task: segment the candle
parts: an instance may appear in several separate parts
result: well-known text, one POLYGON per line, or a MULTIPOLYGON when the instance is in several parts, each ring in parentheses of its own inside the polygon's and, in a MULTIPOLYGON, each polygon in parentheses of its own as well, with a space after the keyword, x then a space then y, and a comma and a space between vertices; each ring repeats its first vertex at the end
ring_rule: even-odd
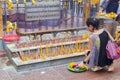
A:
POLYGON ((40 58, 44 57, 43 56, 42 48, 42 44, 40 44, 40 58))
POLYGON ((48 53, 49 49, 48 48, 48 44, 46 44, 46 57, 48 57, 48 53))
POLYGON ((31 58, 30 53, 31 53, 29 49, 27 52, 27 60, 30 60, 31 58))
POLYGON ((76 52, 78 52, 78 41, 76 41, 75 48, 76 48, 76 52))
POLYGON ((82 52, 82 45, 83 44, 79 43, 79 51, 82 52))
POLYGON ((115 40, 118 40, 119 36, 119 34, 117 30, 115 32, 115 40))
POLYGON ((50 48, 50 54, 49 52, 50 56, 53 56, 53 48, 54 44, 51 43, 50 46, 51 50, 50 48))
POLYGON ((61 47, 60 52, 61 50, 61 55, 62 55, 64 50, 63 43, 60 43, 61 47))

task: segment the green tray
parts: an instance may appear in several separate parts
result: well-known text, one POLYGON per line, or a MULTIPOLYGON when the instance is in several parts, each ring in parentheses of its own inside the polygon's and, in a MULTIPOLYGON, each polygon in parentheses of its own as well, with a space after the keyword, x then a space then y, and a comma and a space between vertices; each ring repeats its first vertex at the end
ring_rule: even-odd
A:
POLYGON ((81 68, 71 68, 69 64, 67 67, 68 70, 74 72, 78 73, 83 72, 88 70, 81 68))

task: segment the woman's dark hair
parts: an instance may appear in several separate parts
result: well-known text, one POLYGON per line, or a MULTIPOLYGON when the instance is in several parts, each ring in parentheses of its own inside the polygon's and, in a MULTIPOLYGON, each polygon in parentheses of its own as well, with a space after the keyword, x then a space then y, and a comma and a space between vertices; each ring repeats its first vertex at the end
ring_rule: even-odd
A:
POLYGON ((89 25, 92 25, 94 29, 99 29, 99 20, 95 18, 88 18, 86 22, 86 24, 89 28, 89 25))
POLYGON ((115 21, 119 21, 120 19, 120 14, 118 14, 115 20, 115 21))

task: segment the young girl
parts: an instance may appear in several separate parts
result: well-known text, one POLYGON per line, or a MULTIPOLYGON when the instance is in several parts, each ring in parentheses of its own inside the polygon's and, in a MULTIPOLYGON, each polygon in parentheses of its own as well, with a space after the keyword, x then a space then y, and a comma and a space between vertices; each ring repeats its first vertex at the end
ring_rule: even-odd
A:
POLYGON ((91 36, 90 37, 90 52, 83 62, 79 65, 82 65, 88 63, 88 66, 91 70, 96 71, 102 69, 104 68, 102 67, 105 67, 109 70, 107 71, 112 71, 113 69, 112 64, 113 62, 114 61, 107 58, 106 50, 106 46, 109 39, 108 33, 104 30, 106 29, 99 29, 99 20, 95 18, 88 18, 86 22, 87 26, 87 29, 91 32, 92 32, 91 36))

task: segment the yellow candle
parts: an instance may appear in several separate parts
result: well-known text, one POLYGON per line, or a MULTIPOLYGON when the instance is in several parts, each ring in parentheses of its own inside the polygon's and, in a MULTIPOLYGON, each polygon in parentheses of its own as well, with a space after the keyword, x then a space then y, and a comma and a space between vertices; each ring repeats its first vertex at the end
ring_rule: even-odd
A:
POLYGON ((115 36, 115 40, 118 40, 119 36, 119 34, 117 30, 116 29, 115 36))
POLYGON ((46 56, 48 56, 48 50, 49 52, 48 45, 48 44, 46 44, 46 56))
POLYGON ((49 54, 51 55, 49 56, 53 56, 53 51, 54 53, 53 48, 54 44, 51 43, 50 46, 51 49, 49 54))
POLYGON ((42 44, 40 44, 40 58, 43 57, 42 54, 43 53, 42 50, 42 44))
POLYGON ((12 0, 7 0, 8 9, 11 10, 13 9, 13 4, 12 0))
POLYGON ((61 50, 62 55, 64 50, 63 44, 64 43, 60 43, 61 47, 60 52, 61 50))
POLYGON ((76 49, 76 52, 80 51, 78 50, 79 48, 79 44, 77 40, 75 45, 76 49))
POLYGON ((79 44, 80 48, 80 52, 82 52, 82 43, 79 44))

